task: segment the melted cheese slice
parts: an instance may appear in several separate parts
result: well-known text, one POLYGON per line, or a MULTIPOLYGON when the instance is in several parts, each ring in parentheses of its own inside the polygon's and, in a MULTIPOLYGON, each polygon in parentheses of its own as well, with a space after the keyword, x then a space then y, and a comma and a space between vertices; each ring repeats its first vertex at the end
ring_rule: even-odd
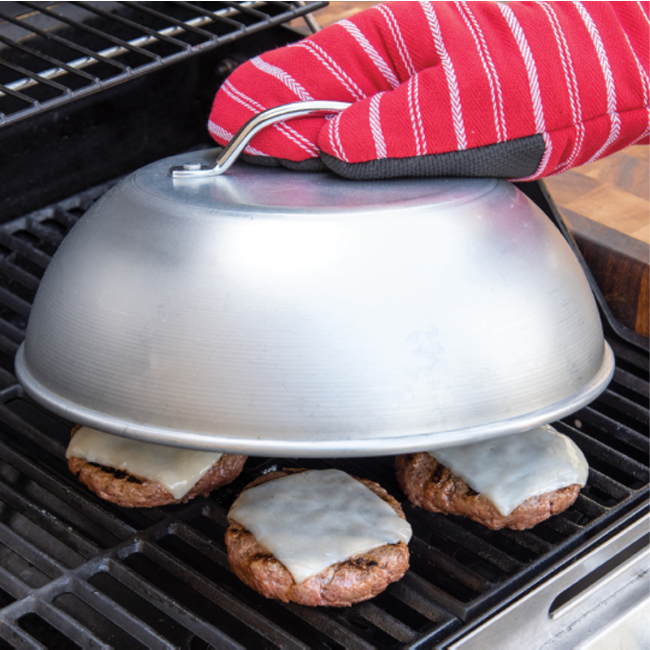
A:
POLYGON ((429 453, 452 472, 463 479, 472 489, 486 497, 502 515, 506 516, 527 499, 574 484, 586 485, 589 468, 583 453, 570 438, 557 432, 553 427, 546 425, 529 431, 468 445, 435 450, 429 453))
POLYGON ((74 457, 84 459, 89 462, 124 471, 136 477, 158 482, 177 499, 184 497, 220 457, 221 453, 197 451, 159 445, 133 440, 109 434, 87 427, 81 427, 72 438, 66 453, 67 458, 74 457))
POLYGON ((342 471, 332 469, 328 470, 310 470, 271 481, 244 491, 235 502, 228 516, 250 531, 262 545, 284 565, 298 584, 334 564, 383 545, 403 541, 407 544, 412 534, 411 526, 394 512, 393 508, 361 483, 342 471))

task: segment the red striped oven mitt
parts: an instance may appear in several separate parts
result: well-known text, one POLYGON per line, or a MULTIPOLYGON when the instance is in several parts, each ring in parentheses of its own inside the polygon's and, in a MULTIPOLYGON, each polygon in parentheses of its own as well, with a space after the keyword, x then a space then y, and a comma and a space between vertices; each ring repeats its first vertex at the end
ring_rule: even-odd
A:
POLYGON ((321 99, 351 102, 351 106, 340 114, 302 117, 275 124, 256 135, 245 152, 258 164, 279 164, 298 169, 317 169, 324 164, 339 175, 353 179, 407 176, 492 176, 527 180, 555 174, 602 157, 635 143, 649 143, 649 2, 395 2, 375 6, 295 44, 265 53, 238 67, 218 91, 209 120, 209 130, 218 143, 225 144, 247 119, 269 107, 302 100, 321 99))

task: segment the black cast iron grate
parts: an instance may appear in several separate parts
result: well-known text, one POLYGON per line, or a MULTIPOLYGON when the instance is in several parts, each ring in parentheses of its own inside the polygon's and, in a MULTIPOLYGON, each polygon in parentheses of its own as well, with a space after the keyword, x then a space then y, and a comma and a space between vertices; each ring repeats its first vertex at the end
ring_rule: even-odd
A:
POLYGON ((221 647, 402 648, 434 645, 499 605, 551 567, 568 560, 577 549, 646 501, 650 475, 648 465, 648 353, 625 341, 610 340, 618 360, 614 380, 606 392, 592 404, 555 425, 581 446, 591 466, 589 482, 571 509, 529 531, 491 531, 464 518, 427 513, 405 502, 394 477, 392 458, 297 461, 251 458, 235 483, 187 505, 153 509, 122 509, 95 498, 69 474, 64 457, 71 424, 42 410, 23 395, 13 375, 13 356, 22 339, 34 293, 53 252, 78 218, 108 188, 107 184, 0 226, 0 647, 133 647, 188 648, 221 647), (377 481, 401 500, 415 534, 411 544, 411 568, 405 578, 374 599, 346 609, 312 609, 265 600, 242 584, 229 570, 223 539, 227 510, 241 488, 260 473, 278 466, 334 467, 377 481))
POLYGON ((0 6, 0 126, 16 121, 148 73, 153 70, 257 32, 307 14, 325 3, 321 2, 126 2, 50 2, 3 2, 0 6))

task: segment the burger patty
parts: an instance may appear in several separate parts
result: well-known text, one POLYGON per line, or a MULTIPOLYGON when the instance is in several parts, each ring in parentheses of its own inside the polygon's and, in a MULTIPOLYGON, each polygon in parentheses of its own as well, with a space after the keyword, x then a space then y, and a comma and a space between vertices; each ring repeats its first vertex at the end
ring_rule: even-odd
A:
MULTIPOLYGON (((247 585, 266 597, 309 606, 329 606, 342 607, 374 597, 381 592, 391 583, 402 578, 409 566, 409 547, 403 542, 384 545, 332 565, 297 585, 291 574, 279 560, 257 541, 253 534, 235 521, 229 518, 229 525, 225 537, 230 565, 234 573, 247 585)), ((406 519, 399 503, 375 482, 354 477, 392 507, 401 518, 406 519)), ((287 469, 262 476, 251 483, 245 489, 298 472, 306 471, 302 469, 287 469)))
POLYGON ((497 530, 505 527, 517 530, 527 529, 565 510, 575 502, 581 487, 576 484, 529 498, 512 511, 509 515, 503 516, 487 498, 471 489, 463 479, 455 475, 428 453, 416 453, 396 456, 396 473, 400 486, 411 502, 424 509, 445 514, 459 514, 478 522, 493 530, 497 530))
MULTIPOLYGON (((68 466, 71 472, 77 476, 79 480, 100 497, 123 507, 155 507, 186 502, 199 495, 208 496, 211 491, 233 481, 241 472, 248 456, 223 454, 184 497, 176 499, 158 482, 134 476, 125 471, 96 464, 77 457, 68 458, 68 466)), ((72 431, 73 436, 81 425, 77 425, 72 431)))

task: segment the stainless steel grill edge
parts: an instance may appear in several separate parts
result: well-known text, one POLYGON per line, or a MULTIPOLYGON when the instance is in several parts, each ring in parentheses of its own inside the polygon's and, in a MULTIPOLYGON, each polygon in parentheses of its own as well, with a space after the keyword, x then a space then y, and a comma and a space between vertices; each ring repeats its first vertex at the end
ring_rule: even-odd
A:
MULTIPOLYGON (((392 457, 323 460, 251 458, 236 483, 187 505, 149 510, 125 510, 101 501, 77 483, 67 470, 64 455, 72 424, 42 409, 24 396, 13 374, 14 356, 23 336, 34 293, 53 252, 86 209, 122 175, 151 160, 206 143, 200 134, 204 121, 193 130, 178 128, 177 117, 195 120, 206 110, 209 92, 196 88, 207 99, 189 112, 184 94, 172 99, 150 95, 148 103, 132 106, 133 96, 187 76, 189 87, 214 78, 216 68, 228 69, 260 47, 271 47, 293 37, 276 24, 279 11, 305 12, 297 3, 247 3, 245 21, 260 25, 252 29, 220 33, 221 42, 205 51, 196 48, 116 82, 45 105, 48 100, 0 126, 1 171, 6 182, 0 191, 0 647, 41 647, 288 648, 574 647, 605 642, 647 596, 648 423, 648 346, 612 321, 595 285, 608 341, 616 354, 616 375, 606 392, 593 403, 555 424, 583 449, 591 466, 590 481, 570 510, 528 531, 491 531, 464 518, 435 515, 409 505, 395 482, 392 457), (411 568, 404 579, 376 598, 348 609, 311 609, 265 600, 240 583, 228 568, 223 539, 227 509, 244 484, 276 466, 335 467, 377 481, 401 500, 415 533, 411 546, 411 568), (148 148, 126 142, 122 161, 97 156, 118 134, 120 116, 106 110, 108 105, 133 108, 132 115, 124 116, 130 127, 140 123, 148 148), (165 104, 165 114, 152 114, 151 103, 165 104), (81 120, 86 131, 63 127, 81 120)), ((169 12, 173 21, 144 25, 149 31, 170 28, 180 7, 197 15, 216 9, 233 10, 234 3, 5 3, 1 11, 35 20, 57 20, 39 9, 62 13, 75 22, 92 8, 110 12, 139 9, 153 21, 151 11, 169 12)), ((38 47, 40 35, 13 41, 15 22, 0 18, 1 56, 24 68, 27 55, 18 46, 38 47)), ((82 46, 97 54, 118 45, 90 32, 105 29, 127 43, 146 34, 117 35, 109 26, 115 19, 94 13, 82 46)), ((522 188, 568 236, 542 184, 529 184, 522 188)), ((13 86, 19 71, 3 69, 2 85, 27 97, 34 85, 13 86)), ((78 28, 68 22, 52 33, 70 40, 78 28)), ((52 61, 43 61, 31 74, 53 67, 52 61)), ((149 57, 130 49, 126 56, 149 57)), ((118 20, 120 30, 135 29, 118 20)), ((62 84, 68 73, 51 79, 62 84)), ((106 70, 118 67, 102 61, 106 70)))

